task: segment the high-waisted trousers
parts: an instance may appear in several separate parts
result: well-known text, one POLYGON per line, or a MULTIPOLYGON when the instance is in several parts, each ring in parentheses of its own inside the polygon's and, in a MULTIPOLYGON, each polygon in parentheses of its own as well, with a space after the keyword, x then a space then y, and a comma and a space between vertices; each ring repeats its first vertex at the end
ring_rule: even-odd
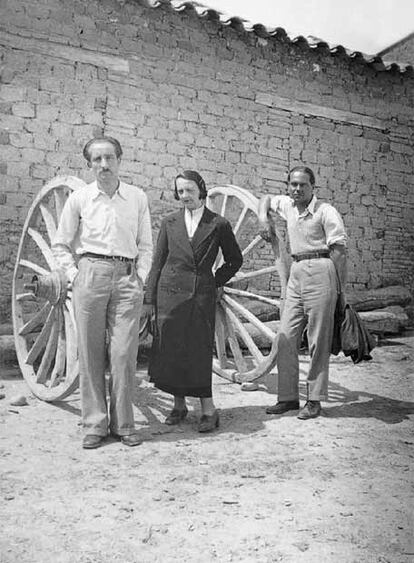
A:
POLYGON ((307 378, 307 400, 326 400, 328 395, 329 360, 333 333, 334 314, 338 289, 336 270, 334 264, 330 258, 320 258, 293 262, 287 286, 286 297, 278 335, 279 340, 277 357, 278 379, 278 401, 293 401, 299 399, 299 350, 304 329, 306 325, 310 360, 307 378))
POLYGON ((77 330, 79 359, 80 385, 83 429, 85 434, 92 434, 106 436, 109 430, 116 435, 128 435, 134 432, 133 400, 133 386, 138 350, 139 322, 143 298, 143 289, 141 280, 137 276, 134 264, 113 260, 107 260, 85 257, 79 260, 79 272, 73 283, 74 308, 77 330), (105 375, 107 360, 109 364, 109 410, 107 400, 105 375))

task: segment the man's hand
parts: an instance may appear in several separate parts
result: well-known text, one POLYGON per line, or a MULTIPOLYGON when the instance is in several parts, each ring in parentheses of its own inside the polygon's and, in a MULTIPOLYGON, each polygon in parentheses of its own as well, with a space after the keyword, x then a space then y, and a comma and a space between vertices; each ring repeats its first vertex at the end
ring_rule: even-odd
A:
POLYGON ((270 242, 271 238, 272 230, 272 226, 270 218, 268 216, 269 208, 270 210, 271 199, 268 194, 260 199, 258 207, 259 234, 265 241, 270 242))
POLYGON ((155 317, 155 307, 154 305, 150 303, 151 304, 144 304, 143 307, 142 316, 147 317, 150 319, 153 319, 151 318, 155 317))
POLYGON ((155 305, 153 304, 144 304, 143 306, 142 317, 144 317, 146 322, 148 323, 148 327, 149 331, 154 337, 157 331, 156 320, 156 314, 155 305))
POLYGON ((341 291, 345 294, 345 290, 347 278, 347 261, 346 250, 345 246, 337 244, 330 245, 330 259, 334 262, 337 273, 341 291))
POLYGON ((268 220, 264 222, 263 221, 259 221, 259 234, 263 240, 267 242, 271 242, 272 228, 271 224, 269 220, 268 220))

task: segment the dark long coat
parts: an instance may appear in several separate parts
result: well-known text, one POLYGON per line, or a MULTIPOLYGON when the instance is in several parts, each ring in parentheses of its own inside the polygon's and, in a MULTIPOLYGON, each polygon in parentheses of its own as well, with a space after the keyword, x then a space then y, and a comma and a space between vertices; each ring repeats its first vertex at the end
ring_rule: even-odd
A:
POLYGON ((147 283, 145 302, 156 305, 156 326, 149 366, 149 374, 156 387, 174 395, 180 396, 211 397, 211 380, 217 287, 224 285, 241 267, 243 258, 229 222, 224 218, 205 208, 203 215, 191 241, 189 240, 184 219, 184 210, 170 214, 162 221, 153 262, 147 283), (224 263, 213 275, 212 268, 220 248, 223 254, 224 263))

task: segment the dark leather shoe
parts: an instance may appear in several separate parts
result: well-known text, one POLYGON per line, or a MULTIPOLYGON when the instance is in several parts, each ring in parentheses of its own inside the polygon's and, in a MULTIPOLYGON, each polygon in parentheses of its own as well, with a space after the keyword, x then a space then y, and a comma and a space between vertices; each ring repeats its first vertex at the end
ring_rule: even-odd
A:
POLYGON ((266 408, 266 413, 269 414, 282 414, 291 410, 298 410, 300 406, 299 401, 281 401, 273 405, 266 408))
POLYGON ((120 436, 121 443, 127 446, 132 447, 140 445, 143 441, 139 438, 138 434, 129 434, 131 435, 126 435, 120 436))
POLYGON ((200 419, 198 427, 198 431, 202 433, 211 431, 218 427, 219 427, 219 415, 217 410, 211 415, 202 415, 200 419))
POLYGON ((304 420, 312 418, 315 418, 319 416, 321 412, 321 405, 319 401, 307 401, 305 405, 300 411, 297 417, 299 419, 304 420))
POLYGON ((83 449, 92 449, 100 447, 103 443, 105 439, 105 437, 100 435, 94 435, 90 434, 92 435, 87 435, 83 438, 83 442, 82 445, 83 449))
POLYGON ((174 407, 168 415, 165 420, 165 424, 170 425, 178 425, 181 420, 185 419, 188 413, 188 409, 186 408, 182 410, 176 409, 174 407))

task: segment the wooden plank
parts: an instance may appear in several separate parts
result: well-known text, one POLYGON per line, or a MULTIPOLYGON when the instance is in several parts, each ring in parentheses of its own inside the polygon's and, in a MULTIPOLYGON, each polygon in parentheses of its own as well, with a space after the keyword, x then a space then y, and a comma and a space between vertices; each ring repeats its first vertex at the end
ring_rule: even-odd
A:
POLYGON ((343 123, 382 130, 388 129, 389 125, 387 121, 372 117, 364 114, 336 109, 307 102, 302 102, 288 98, 283 97, 273 94, 258 92, 255 99, 257 104, 264 105, 271 108, 280 109, 306 116, 319 117, 343 123))
POLYGON ((0 45, 49 57, 54 57, 64 59, 73 63, 74 61, 92 65, 96 67, 101 67, 109 69, 116 72, 129 73, 130 68, 129 61, 120 57, 114 55, 106 54, 85 48, 76 47, 65 45, 46 39, 31 38, 13 34, 3 31, 0 35, 0 45))

